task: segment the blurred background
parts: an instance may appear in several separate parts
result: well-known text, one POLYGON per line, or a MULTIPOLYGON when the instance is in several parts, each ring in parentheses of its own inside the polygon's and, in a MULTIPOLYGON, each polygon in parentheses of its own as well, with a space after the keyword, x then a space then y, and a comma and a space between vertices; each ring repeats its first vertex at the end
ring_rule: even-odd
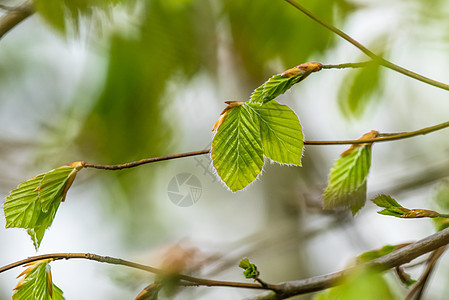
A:
MULTIPOLYGON (((334 64, 368 60, 360 51, 303 15, 284 1, 198 0, 98 0, 59 1, 35 0, 37 13, 18 25, 0 41, 0 195, 3 200, 20 182, 69 162, 83 160, 91 163, 116 164, 145 158, 210 148, 213 135, 211 128, 228 100, 247 100, 253 90, 274 74, 308 61, 334 64)), ((87 252, 118 257, 154 266, 171 265, 196 276, 233 281, 245 281, 238 263, 245 256, 258 266, 262 279, 272 283, 309 277, 343 269, 360 253, 386 245, 414 241, 436 232, 431 220, 403 220, 380 215, 370 202, 354 217, 347 211, 323 211, 321 194, 326 185, 329 169, 347 146, 305 146, 302 168, 281 166, 266 162, 263 174, 243 191, 231 194, 214 173, 209 155, 160 162, 122 171, 82 170, 43 240, 38 253, 67 252, 87 252), (181 206, 174 198, 191 193, 195 191, 194 201, 181 206)), ((326 70, 313 74, 277 100, 288 105, 299 115, 306 140, 354 139, 371 130, 386 132, 412 131, 449 120, 449 98, 447 92, 424 84, 387 69, 372 67, 358 70, 326 70)), ((322 18, 340 28, 375 52, 404 67, 445 83, 449 83, 449 18, 449 2, 442 0, 355 1, 345 0, 303 0, 302 4, 322 18)), ((448 209, 449 131, 444 130, 412 139, 374 144, 371 170, 368 181, 368 199, 380 193, 389 193, 407 208, 448 209)), ((89 261, 71 260, 52 263, 53 280, 64 292, 65 299, 132 299, 154 279, 150 274, 89 261)), ((37 254, 24 229, 1 229, 0 234, 0 266, 37 254)), ((181 289, 163 297, 179 299, 239 299, 261 293, 253 290, 202 287, 181 289)), ((443 255, 426 291, 424 299, 446 299, 449 257, 443 255)), ((0 299, 9 299, 21 269, 0 273, 0 299)), ((388 276, 390 287, 400 299, 406 291, 393 276, 388 276)), ((2 5, 17 6, 22 1, 0 1, 2 5)), ((415 268, 410 273, 416 279, 423 269, 415 268)), ((296 299, 312 299, 313 293, 296 299)))

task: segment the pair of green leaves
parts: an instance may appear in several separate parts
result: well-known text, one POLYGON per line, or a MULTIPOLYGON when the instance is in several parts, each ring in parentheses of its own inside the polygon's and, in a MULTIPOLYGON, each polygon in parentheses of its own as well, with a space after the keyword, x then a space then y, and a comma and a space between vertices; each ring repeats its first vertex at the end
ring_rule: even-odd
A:
POLYGON ((51 271, 49 262, 52 260, 41 260, 25 265, 26 269, 17 277, 23 277, 15 288, 12 298, 14 300, 27 300, 31 299, 42 300, 64 300, 63 291, 55 285, 53 284, 52 279, 51 271))
POLYGON ((432 210, 422 209, 409 209, 402 206, 395 200, 391 196, 387 195, 381 195, 373 199, 372 198, 373 203, 380 207, 385 208, 377 213, 401 218, 435 218, 439 217, 448 218, 449 215, 445 214, 441 214, 437 212, 432 210))
POLYGON ((38 175, 22 183, 8 195, 4 204, 4 210, 6 221, 6 228, 23 228, 27 230, 33 241, 36 251, 40 245, 46 229, 51 225, 61 202, 64 201, 68 190, 76 177, 77 172, 83 168, 84 162, 75 162, 68 165, 60 167, 43 174, 38 175))
POLYGON ((284 93, 295 84, 306 78, 309 74, 321 70, 321 65, 317 63, 307 63, 274 76, 255 90, 248 102, 230 101, 226 102, 228 105, 222 113, 213 130, 217 130, 212 143, 211 155, 215 169, 225 184, 234 192, 243 189, 256 179, 261 172, 264 164, 264 155, 273 161, 284 164, 301 166, 301 160, 303 149, 303 137, 301 125, 295 112, 285 105, 280 104, 272 99, 284 93))

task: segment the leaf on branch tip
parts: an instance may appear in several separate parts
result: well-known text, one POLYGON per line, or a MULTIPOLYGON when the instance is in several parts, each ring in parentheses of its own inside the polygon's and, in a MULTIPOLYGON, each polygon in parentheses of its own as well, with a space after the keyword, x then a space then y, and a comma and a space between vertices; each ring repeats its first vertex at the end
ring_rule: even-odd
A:
POLYGON ((211 155, 215 169, 222 180, 233 192, 243 189, 253 181, 261 173, 264 162, 263 155, 277 162, 300 166, 303 148, 303 138, 302 129, 297 116, 288 106, 273 101, 265 104, 246 103, 235 105, 224 111, 225 118, 220 122, 212 143, 211 155))
POLYGON ((261 104, 266 103, 274 99, 288 90, 295 84, 303 80, 313 72, 321 70, 322 65, 318 63, 306 63, 298 66, 285 71, 281 74, 277 74, 272 77, 262 85, 257 88, 253 93, 250 99, 249 103, 257 103, 261 104))
POLYGON ((395 200, 391 196, 387 195, 381 195, 371 200, 373 203, 380 207, 385 208, 377 213, 401 218, 422 218, 426 217, 433 218, 443 216, 437 212, 431 210, 421 209, 409 209, 402 206, 395 200))
POLYGON ((22 228, 27 229, 32 239, 36 249, 38 248, 46 230, 52 223, 60 203, 65 200, 66 195, 76 176, 77 172, 84 167, 84 162, 75 162, 50 171, 46 173, 38 175, 22 183, 6 197, 6 201, 4 204, 4 210, 6 221, 6 228, 22 228))
POLYGON ((63 294, 62 290, 53 284, 49 262, 52 260, 48 259, 34 262, 25 265, 26 269, 17 277, 22 277, 22 278, 14 289, 14 293, 12 297, 13 300, 27 300, 31 299, 48 300, 64 300, 63 294))
POLYGON ((257 269, 257 266, 251 263, 250 263, 248 258, 247 258, 240 260, 239 267, 245 270, 243 272, 245 278, 254 278, 254 279, 258 277, 260 273, 259 272, 257 269))
MULTIPOLYGON (((362 144, 354 144, 347 150, 342 153, 340 158, 335 163, 331 170, 329 177, 329 181, 323 195, 324 201, 324 208, 329 209, 346 207, 351 209, 354 216, 364 205, 366 200, 366 193, 367 185, 366 181, 369 171, 371 163, 371 147, 372 143, 364 143, 362 144)), ((359 140, 367 140, 375 137, 379 134, 376 130, 363 135, 359 140)))

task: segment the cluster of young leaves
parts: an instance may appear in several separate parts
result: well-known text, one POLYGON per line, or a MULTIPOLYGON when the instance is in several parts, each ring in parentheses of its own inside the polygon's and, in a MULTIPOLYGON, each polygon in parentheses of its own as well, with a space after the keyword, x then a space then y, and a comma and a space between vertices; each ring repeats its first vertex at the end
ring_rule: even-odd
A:
POLYGON ((316 63, 309 63, 297 67, 280 74, 274 76, 254 91, 250 100, 246 102, 234 101, 227 101, 228 106, 222 111, 220 119, 215 123, 213 131, 217 131, 213 139, 211 155, 215 169, 225 184, 234 192, 243 189, 253 181, 261 173, 264 162, 264 155, 273 161, 284 164, 300 166, 303 148, 303 137, 301 125, 295 112, 288 107, 272 100, 284 93, 294 85, 307 77, 310 73, 321 69, 321 65, 316 63))
MULTIPOLYGON (((363 144, 354 144, 349 149, 342 153, 340 158, 336 161, 330 172, 328 184, 324 192, 324 208, 328 209, 341 208, 350 208, 354 215, 363 207, 366 201, 367 183, 367 178, 371 164, 371 149, 372 143, 365 143, 363 144)), ((375 130, 363 135, 359 140, 371 139, 377 137, 379 133, 375 130)))
POLYGON ((49 265, 50 260, 39 260, 41 261, 32 262, 24 266, 27 267, 18 277, 23 277, 15 288, 12 298, 14 300, 27 300, 31 299, 42 300, 64 300, 63 291, 52 282, 52 278, 50 264, 49 265))
POLYGON ((46 173, 38 175, 22 183, 7 196, 4 205, 4 210, 6 221, 6 228, 22 228, 26 229, 31 238, 36 249, 37 250, 40 245, 46 229, 51 226, 60 203, 64 201, 67 193, 75 178, 78 171, 84 167, 84 162, 75 162, 50 171, 46 173))
POLYGON ((449 215, 441 214, 437 212, 432 210, 422 209, 409 209, 402 206, 395 200, 391 196, 387 195, 380 195, 371 201, 378 206, 385 209, 378 212, 380 214, 392 216, 402 218, 422 218, 429 217, 427 218, 445 217, 449 217, 449 215))
POLYGON ((245 278, 251 279, 250 278, 256 279, 259 275, 260 274, 258 270, 256 265, 251 263, 250 262, 248 258, 247 258, 240 260, 239 267, 245 270, 243 272, 245 278))

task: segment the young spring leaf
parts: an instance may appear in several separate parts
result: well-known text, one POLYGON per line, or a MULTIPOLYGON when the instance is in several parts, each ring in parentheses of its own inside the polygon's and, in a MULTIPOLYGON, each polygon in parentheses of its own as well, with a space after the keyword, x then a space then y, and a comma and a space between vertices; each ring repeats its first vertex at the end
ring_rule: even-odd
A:
POLYGON ((83 168, 84 162, 76 162, 36 176, 21 184, 7 196, 4 205, 4 210, 6 221, 6 228, 26 228, 32 239, 36 249, 38 248, 46 230, 52 223, 59 205, 65 198, 67 192, 74 180, 78 171, 83 168))
POLYGON ((250 263, 248 258, 247 258, 240 260, 239 267, 245 270, 243 272, 245 278, 252 278, 256 279, 259 275, 260 274, 258 270, 257 271, 257 266, 254 264, 250 263))
MULTIPOLYGON (((342 153, 340 158, 336 162, 332 168, 329 177, 329 181, 324 193, 324 208, 329 209, 343 207, 349 207, 354 215, 365 204, 366 198, 366 181, 369 171, 371 163, 371 144, 354 144, 349 149, 342 153)), ((374 138, 379 134, 375 131, 371 131, 360 138, 360 140, 374 138)))
POLYGON ((215 169, 225 184, 234 192, 244 188, 255 179, 260 173, 264 163, 261 136, 259 130, 259 124, 254 112, 247 104, 242 104, 229 109, 221 117, 223 121, 218 127, 212 143, 212 148, 211 155, 215 169))
POLYGON ((313 72, 321 70, 322 65, 318 63, 305 63, 293 68, 286 71, 284 73, 275 75, 254 91, 249 102, 250 103, 257 103, 261 104, 266 103, 274 99, 288 90, 295 84, 305 79, 309 75, 313 72))
POLYGON ((63 294, 62 290, 52 283, 52 279, 50 266, 49 264, 50 260, 41 260, 25 265, 27 269, 22 272, 18 277, 23 277, 15 288, 12 298, 14 300, 27 300, 31 299, 42 300, 64 300, 63 294))
POLYGON ((264 155, 276 162, 300 166, 303 148, 303 136, 301 126, 295 113, 287 106, 274 101, 264 104, 246 103, 235 101, 229 101, 219 120, 215 123, 214 128, 217 132, 212 143, 211 157, 218 174, 226 185, 234 192, 243 189, 259 175, 264 164, 263 155, 264 155))
POLYGON ((391 196, 387 195, 380 195, 371 201, 378 206, 383 208, 385 208, 377 213, 401 218, 422 218, 427 217, 431 218, 442 217, 448 217, 448 215, 441 214, 437 212, 431 210, 421 209, 409 209, 402 206, 395 200, 391 196))
POLYGON ((248 106, 253 109, 259 120, 263 149, 263 154, 274 161, 287 164, 301 166, 301 160, 303 149, 303 135, 301 126, 297 116, 287 105, 282 105, 275 101, 271 101, 263 105, 249 103, 248 106))

